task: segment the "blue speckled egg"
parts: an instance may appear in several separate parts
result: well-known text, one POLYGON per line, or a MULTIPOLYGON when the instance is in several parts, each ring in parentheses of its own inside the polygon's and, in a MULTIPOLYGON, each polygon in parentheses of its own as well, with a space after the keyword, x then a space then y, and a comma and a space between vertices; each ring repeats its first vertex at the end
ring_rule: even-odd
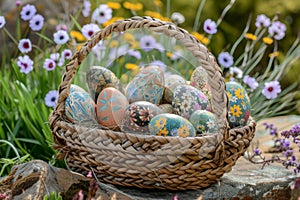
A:
POLYGON ((131 104, 127 107, 125 111, 125 115, 122 121, 121 130, 125 132, 144 133, 144 134, 149 132, 148 125, 152 118, 156 116, 157 115, 162 113, 161 109, 156 105, 149 102, 143 101, 138 101, 131 104))
POLYGON ((154 104, 159 105, 161 101, 163 96, 164 86, 164 77, 163 72, 161 68, 156 66, 148 66, 140 71, 133 79, 134 80, 130 81, 126 88, 125 95, 129 101, 129 103, 132 103, 138 101, 147 101, 154 104))
POLYGON ((169 114, 166 113, 155 116, 150 122, 149 125, 149 130, 151 134, 161 136, 171 136, 188 137, 192 137, 196 135, 196 132, 192 124, 186 119, 180 116, 173 114, 169 114))
POLYGON ((226 85, 226 90, 229 98, 228 103, 228 112, 229 124, 231 128, 237 127, 240 126, 245 126, 248 120, 251 113, 251 107, 250 100, 245 89, 239 84, 235 82, 227 82, 226 85))
POLYGON ((103 89, 109 87, 113 87, 121 91, 122 91, 122 88, 119 80, 113 72, 108 69, 104 67, 98 66, 93 66, 89 68, 88 69, 86 75, 86 80, 88 85, 89 93, 95 103, 98 97, 98 96, 103 89))
POLYGON ((71 84, 70 89, 70 93, 74 92, 75 91, 82 92, 86 92, 84 89, 77 85, 73 84, 71 84))
POLYGON ((174 74, 165 77, 165 88, 164 93, 163 100, 168 103, 172 103, 173 95, 173 93, 176 87, 180 85, 187 85, 187 81, 182 77, 178 75, 174 74))
POLYGON ((218 129, 215 122, 215 118, 214 114, 208 111, 204 110, 197 110, 190 116, 189 120, 193 125, 195 129, 196 129, 198 134, 213 134, 217 132, 218 130, 218 129))
POLYGON ((70 93, 67 98, 65 104, 65 111, 67 119, 71 122, 78 124, 97 124, 97 122, 95 112, 95 103, 88 93, 83 91, 76 91, 77 90, 70 92, 70 93))
POLYGON ((180 85, 179 87, 178 85, 174 91, 172 103, 173 109, 174 114, 177 114, 188 119, 193 112, 197 110, 210 110, 210 104, 207 98, 202 92, 195 88, 189 85, 180 85))

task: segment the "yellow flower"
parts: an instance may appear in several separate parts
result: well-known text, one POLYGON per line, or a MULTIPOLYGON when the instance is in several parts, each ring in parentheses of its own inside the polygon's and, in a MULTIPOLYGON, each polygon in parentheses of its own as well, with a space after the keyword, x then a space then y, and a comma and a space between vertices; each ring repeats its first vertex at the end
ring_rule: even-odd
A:
POLYGON ((123 3, 124 8, 131 10, 137 11, 138 10, 142 10, 143 8, 143 4, 139 3, 131 3, 126 1, 126 2, 123 3))
POLYGON ((277 52, 270 53, 269 56, 270 58, 279 56, 279 51, 275 51, 277 52))
POLYGON ((126 31, 123 35, 124 40, 130 42, 135 40, 135 38, 133 34, 127 32, 126 31))
POLYGON ((120 9, 121 6, 120 3, 116 2, 108 2, 107 4, 109 8, 113 9, 117 9, 115 10, 120 9))
POLYGON ((268 37, 264 37, 263 40, 264 43, 269 45, 273 43, 273 39, 268 37))
POLYGON ((228 98, 229 99, 233 98, 232 97, 232 94, 229 92, 227 92, 228 98))
POLYGON ((139 69, 139 66, 136 64, 130 63, 126 63, 125 66, 126 69, 133 70, 139 69))
POLYGON ((230 107, 230 112, 233 116, 240 117, 241 113, 242 115, 241 109, 239 105, 233 105, 233 107, 230 107))
POLYGON ((161 15, 160 13, 152 11, 145 11, 145 15, 158 19, 164 21, 169 22, 172 21, 168 18, 161 15))
POLYGON ((154 0, 154 4, 158 7, 162 7, 162 3, 161 0, 154 0))
POLYGON ((83 45, 83 43, 80 43, 82 44, 78 44, 76 47, 76 50, 79 51, 83 45))
POLYGON ((185 126, 183 126, 178 129, 179 135, 179 136, 183 137, 187 137, 189 134, 189 129, 185 126))
POLYGON ((192 32, 192 35, 197 39, 203 44, 205 45, 209 43, 209 39, 203 35, 198 33, 199 32, 192 32))
POLYGON ((171 58, 173 54, 172 52, 168 52, 166 53, 167 57, 171 58))
POLYGON ((122 83, 127 83, 129 79, 128 75, 126 74, 122 74, 121 78, 120 79, 122 83))
POLYGON ((246 33, 245 36, 245 38, 255 41, 257 38, 258 37, 251 33, 246 33))
POLYGON ((233 92, 235 92, 235 96, 240 99, 244 99, 244 91, 240 88, 237 89, 233 92))
POLYGON ((167 120, 165 119, 167 118, 161 118, 163 117, 160 118, 156 121, 155 126, 156 127, 159 129, 163 128, 165 125, 167 120))
POLYGON ((112 18, 104 23, 103 22, 103 26, 105 26, 105 27, 115 22, 116 21, 120 20, 124 20, 124 18, 120 17, 114 17, 112 18))
POLYGON ((197 127, 197 130, 201 130, 199 131, 203 132, 205 131, 205 127, 204 126, 199 124, 197 127))
POLYGON ((86 40, 86 39, 82 34, 81 32, 73 30, 70 31, 70 36, 75 39, 77 40, 75 41, 81 42, 86 40))
POLYGON ((109 48, 113 48, 118 46, 119 44, 120 43, 116 40, 112 40, 109 44, 109 48))
POLYGON ((164 128, 160 130, 157 134, 159 136, 166 136, 170 133, 165 129, 167 128, 164 128))

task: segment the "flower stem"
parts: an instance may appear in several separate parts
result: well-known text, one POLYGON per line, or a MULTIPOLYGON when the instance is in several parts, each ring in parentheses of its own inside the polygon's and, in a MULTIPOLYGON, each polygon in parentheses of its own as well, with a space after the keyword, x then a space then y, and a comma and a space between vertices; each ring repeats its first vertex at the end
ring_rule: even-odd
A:
POLYGON ((206 0, 202 0, 198 8, 196 16, 194 23, 193 30, 193 32, 197 32, 199 28, 199 24, 201 13, 205 4, 206 0))

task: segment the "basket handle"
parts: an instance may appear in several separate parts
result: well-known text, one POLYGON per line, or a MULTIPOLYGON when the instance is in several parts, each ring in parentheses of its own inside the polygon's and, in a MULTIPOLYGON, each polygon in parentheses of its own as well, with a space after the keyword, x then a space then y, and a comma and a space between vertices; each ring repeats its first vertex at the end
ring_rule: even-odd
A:
POLYGON ((122 32, 128 29, 146 28, 155 32, 163 33, 168 36, 173 37, 181 42, 198 60, 203 68, 207 71, 208 77, 208 82, 211 87, 212 97, 212 108, 216 118, 216 124, 223 135, 224 139, 228 139, 229 128, 227 118, 227 103, 228 101, 225 88, 225 84, 222 72, 216 61, 215 57, 209 52, 207 48, 185 30, 176 26, 175 24, 169 22, 165 22, 149 17, 140 17, 136 16, 125 20, 116 21, 93 35, 91 39, 86 42, 81 48, 81 49, 74 54, 70 61, 66 66, 66 71, 63 75, 61 83, 59 87, 59 95, 56 107, 50 115, 49 120, 51 128, 55 127, 56 122, 64 116, 65 112, 65 101, 69 94, 71 84, 77 69, 93 47, 103 38, 107 37, 114 32, 122 32))

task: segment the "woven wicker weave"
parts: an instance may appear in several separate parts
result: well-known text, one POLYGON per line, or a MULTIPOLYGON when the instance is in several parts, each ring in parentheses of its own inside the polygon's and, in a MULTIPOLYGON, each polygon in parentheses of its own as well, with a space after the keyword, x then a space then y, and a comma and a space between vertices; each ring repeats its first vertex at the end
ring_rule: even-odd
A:
POLYGON ((70 61, 66 66, 66 70, 59 88, 59 96, 56 107, 49 117, 50 124, 55 144, 54 148, 59 150, 59 157, 66 160, 71 169, 82 174, 87 174, 90 170, 94 171, 100 181, 123 186, 133 186, 143 188, 153 188, 177 190, 196 189, 203 188, 215 182, 225 173, 230 171, 239 157, 243 154, 253 138, 255 130, 255 123, 251 118, 247 126, 229 130, 227 119, 227 97, 222 73, 213 56, 208 50, 186 31, 170 23, 163 22, 149 17, 134 17, 129 19, 115 22, 102 30, 94 34, 92 38, 76 52, 70 61), (65 101, 69 93, 70 85, 79 66, 93 47, 100 41, 114 32, 121 32, 131 29, 138 29, 145 28, 155 32, 163 33, 168 36, 173 37, 182 42, 186 49, 192 53, 206 70, 209 77, 208 81, 212 90, 212 107, 216 117, 216 122, 220 133, 202 137, 187 138, 173 137, 166 137, 119 132, 69 123, 65 118, 65 101))

